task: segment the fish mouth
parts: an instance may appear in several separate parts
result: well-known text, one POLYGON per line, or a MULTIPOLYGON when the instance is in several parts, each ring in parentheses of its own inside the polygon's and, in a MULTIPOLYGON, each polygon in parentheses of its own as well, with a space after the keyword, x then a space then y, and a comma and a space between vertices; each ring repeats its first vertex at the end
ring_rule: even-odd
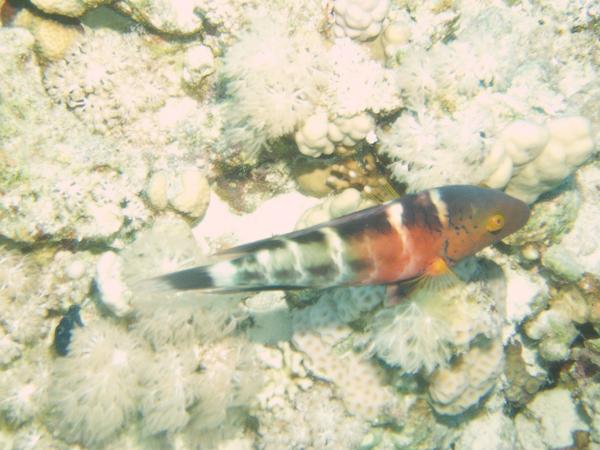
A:
POLYGON ((529 206, 524 202, 518 199, 511 197, 507 210, 507 223, 501 233, 505 236, 511 234, 525 226, 529 219, 531 212, 529 206))

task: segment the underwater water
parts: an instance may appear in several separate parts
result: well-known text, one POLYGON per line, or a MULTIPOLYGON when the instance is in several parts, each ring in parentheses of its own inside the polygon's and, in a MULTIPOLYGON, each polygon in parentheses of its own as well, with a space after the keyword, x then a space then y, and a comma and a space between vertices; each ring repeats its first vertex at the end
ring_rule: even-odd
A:
POLYGON ((595 449, 600 447, 600 168, 598 156, 600 129, 600 6, 594 0, 275 0, 122 0, 118 2, 78 0, 0 1, 0 449, 362 449, 524 449, 595 449))

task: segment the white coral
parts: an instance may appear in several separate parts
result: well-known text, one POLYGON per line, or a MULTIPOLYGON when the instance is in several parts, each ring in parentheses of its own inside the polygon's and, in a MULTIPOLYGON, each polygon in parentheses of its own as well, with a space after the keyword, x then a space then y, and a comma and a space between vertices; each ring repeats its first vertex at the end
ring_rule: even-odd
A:
POLYGON ((532 160, 516 170, 506 189, 506 192, 529 203, 535 201, 539 195, 550 190, 558 185, 589 157, 594 149, 594 145, 590 121, 582 116, 556 118, 547 123, 548 136, 547 141, 532 160))
POLYGON ((40 361, 35 361, 31 363, 26 361, 5 372, 0 380, 0 411, 9 423, 19 426, 35 417, 45 406, 49 372, 47 365, 40 361))
POLYGON ((388 364, 401 366, 404 372, 417 373, 422 367, 429 373, 437 366, 446 364, 452 354, 452 335, 441 319, 428 313, 418 302, 412 301, 400 305, 390 310, 384 310, 377 315, 373 325, 376 329, 372 345, 375 352, 388 364))
POLYGON ((349 39, 338 39, 328 50, 321 35, 310 28, 304 28, 289 17, 275 13, 272 18, 254 21, 250 31, 242 35, 239 41, 230 48, 225 57, 222 75, 227 81, 228 99, 225 103, 225 115, 229 121, 224 131, 227 140, 225 152, 240 150, 241 145, 249 157, 270 141, 295 132, 295 138, 301 152, 314 157, 331 154, 338 145, 352 146, 369 135, 374 143, 374 117, 370 114, 397 110, 402 103, 393 71, 372 60, 366 51, 349 39))
POLYGON ((235 409, 249 406, 262 384, 262 377, 256 367, 254 348, 242 339, 232 337, 228 337, 215 343, 203 346, 199 350, 200 368, 200 383, 194 387, 198 402, 193 412, 194 416, 190 425, 191 431, 199 432, 217 428, 227 420, 235 409))
MULTIPOLYGON (((211 295, 194 291, 180 292, 161 291, 145 281, 150 277, 170 272, 202 263, 200 251, 188 225, 183 221, 169 217, 164 217, 156 221, 153 227, 138 234, 137 239, 122 251, 118 258, 120 269, 110 276, 106 276, 100 287, 101 293, 114 293, 110 288, 116 284, 119 302, 112 308, 118 310, 122 306, 125 311, 135 313, 136 319, 132 327, 132 331, 145 339, 157 350, 166 345, 181 345, 188 346, 195 342, 207 342, 226 335, 234 329, 239 318, 243 317, 238 296, 211 295)), ((111 297, 104 294, 101 299, 111 307, 111 297)))
POLYGON ((110 251, 102 254, 97 264, 95 280, 101 302, 117 317, 123 317, 131 312, 131 306, 130 304, 132 293, 122 279, 123 263, 123 259, 114 252, 110 251))
POLYGON ((373 202, 362 197, 360 192, 353 188, 348 188, 336 195, 330 197, 318 204, 304 211, 296 225, 296 229, 304 228, 324 222, 328 221, 334 218, 342 216, 358 210, 373 206, 373 202))
POLYGON ((69 356, 57 359, 52 372, 52 378, 49 394, 49 401, 53 414, 52 420, 57 422, 59 432, 66 440, 82 442, 86 445, 96 445, 111 437, 134 416, 140 396, 140 377, 145 367, 143 363, 144 353, 143 346, 120 328, 107 322, 94 322, 73 331, 69 356))
POLYGON ((360 41, 365 41, 374 38, 381 32, 383 23, 386 17, 390 4, 389 0, 371 0, 367 1, 355 0, 335 0, 333 9, 335 20, 334 32, 338 37, 347 36, 360 41))
POLYGON ((313 376, 331 382, 349 412, 369 420, 375 420, 383 410, 393 405, 394 399, 384 381, 384 375, 380 368, 371 361, 366 360, 362 354, 353 352, 350 347, 352 339, 352 330, 343 323, 356 319, 360 313, 375 307, 383 298, 382 291, 377 287, 364 287, 366 288, 334 289, 325 292, 318 302, 293 314, 294 332, 292 339, 294 346, 306 355, 304 365, 313 376), (345 301, 352 303, 345 310, 342 305, 345 301))
POLYGON ((204 295, 193 292, 179 294, 163 293, 158 296, 154 295, 155 300, 147 303, 141 302, 136 305, 137 321, 133 324, 132 331, 146 339, 157 351, 167 345, 188 345, 194 342, 208 342, 228 334, 234 330, 241 316, 239 309, 239 299, 231 296, 204 295))
POLYGON ((378 62, 372 59, 371 55, 360 45, 348 39, 337 39, 327 53, 330 66, 328 87, 329 95, 327 106, 330 112, 342 116, 353 116, 368 111, 375 113, 389 112, 399 109, 402 105, 401 95, 395 70, 385 68, 378 62))
POLYGON ((319 111, 307 118, 295 134, 294 137, 299 150, 302 154, 313 157, 318 157, 322 155, 329 155, 333 153, 335 147, 329 138, 328 133, 329 123, 326 111, 319 111))
POLYGON ((348 415, 343 405, 331 389, 325 386, 315 385, 311 390, 301 391, 292 399, 285 395, 280 397, 275 405, 258 410, 256 414, 259 420, 258 446, 266 450, 278 450, 284 448, 298 450, 308 448, 331 450, 345 448, 357 448, 368 429, 367 423, 362 419, 348 415))
POLYGON ((485 117, 485 111, 466 110, 461 114, 457 114, 453 117, 438 117, 425 113, 412 114, 404 113, 394 122, 390 130, 380 136, 381 144, 378 150, 392 159, 390 167, 393 175, 397 180, 408 184, 411 191, 417 191, 445 184, 457 184, 467 182, 477 184, 488 174, 481 169, 482 161, 487 157, 486 138, 490 129, 485 117), (478 113, 482 114, 475 121, 474 118, 478 113))
MULTIPOLYGON (((479 335, 491 337, 497 335, 500 330, 499 318, 496 311, 503 308, 504 298, 500 292, 494 293, 489 292, 492 288, 481 281, 473 281, 466 283, 458 282, 453 286, 443 289, 432 289, 422 288, 402 299, 398 305, 384 309, 377 313, 371 325, 372 337, 371 350, 388 364, 394 366, 400 366, 403 372, 415 373, 421 370, 430 373, 437 367, 446 365, 452 356, 467 351, 472 341, 479 335)), ((465 269, 467 265, 462 265, 461 270, 465 269)), ((473 270, 481 270, 475 266, 473 270)))
MULTIPOLYGON (((390 157, 392 174, 400 181, 408 184, 411 191, 448 183, 484 183, 497 188, 504 187, 511 176, 515 177, 509 192, 532 203, 539 195, 560 183, 585 157, 573 162, 564 157, 571 142, 580 149, 572 153, 589 155, 591 151, 590 134, 584 124, 572 122, 558 133, 566 138, 557 140, 539 161, 528 168, 512 167, 508 155, 497 146, 490 146, 489 139, 500 135, 500 130, 515 119, 524 118, 541 122, 549 117, 572 116, 583 107, 574 94, 590 90, 598 76, 579 54, 577 38, 568 33, 559 43, 545 37, 548 32, 535 26, 530 15, 519 14, 514 10, 496 7, 476 8, 462 12, 460 27, 449 41, 418 45, 417 29, 411 34, 415 40, 405 54, 399 54, 398 83, 409 110, 402 114, 389 130, 378 132, 381 142, 380 151, 390 157), (558 54, 557 64, 551 64, 539 54, 558 54), (566 127, 575 130, 571 134, 565 133, 566 127)), ((420 21, 414 28, 426 26, 426 21, 420 21)), ((417 6, 413 13, 419 17, 420 10, 417 6)))
POLYGON ((153 207, 159 210, 164 210, 169 206, 181 214, 194 219, 197 219, 203 216, 207 209, 210 197, 210 187, 204 173, 200 170, 193 167, 179 167, 175 170, 160 170, 152 174, 149 180, 145 191, 148 198, 153 207))
POLYGON ((437 369, 432 376, 429 388, 430 400, 433 407, 439 414, 457 415, 476 405, 494 386, 498 377, 502 373, 504 359, 503 354, 503 347, 501 339, 497 338, 483 346, 474 346, 449 367, 437 369))
POLYGON ((175 432, 181 429, 188 423, 190 416, 187 409, 193 405, 196 400, 195 389, 202 381, 198 369, 200 362, 197 356, 192 349, 178 349, 174 347, 163 347, 154 357, 142 377, 142 384, 144 391, 140 407, 143 417, 143 426, 146 433, 155 434, 165 431, 170 432, 175 432))
POLYGON ((320 36, 316 31, 289 31, 286 21, 276 17, 255 21, 250 31, 241 36, 239 42, 230 47, 224 59, 222 75, 228 80, 227 89, 231 99, 226 106, 227 115, 231 124, 225 131, 231 144, 238 144, 249 134, 257 136, 255 141, 243 142, 249 147, 251 152, 256 151, 268 140, 277 138, 292 132, 297 125, 312 113, 325 82, 324 74, 327 66, 325 49, 320 36))
POLYGON ((48 66, 44 75, 44 84, 51 97, 71 110, 91 129, 102 134, 119 134, 123 128, 138 119, 143 112, 157 109, 163 104, 169 93, 176 91, 166 75, 166 71, 169 66, 166 62, 149 69, 156 59, 137 33, 122 34, 106 29, 90 32, 86 39, 80 42, 66 58, 48 66))

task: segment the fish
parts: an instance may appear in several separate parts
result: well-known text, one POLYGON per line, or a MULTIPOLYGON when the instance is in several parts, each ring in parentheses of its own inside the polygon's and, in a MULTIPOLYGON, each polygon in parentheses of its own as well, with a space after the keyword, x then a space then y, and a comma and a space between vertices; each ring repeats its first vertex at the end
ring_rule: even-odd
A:
POLYGON ((527 222, 530 212, 527 204, 498 190, 468 185, 449 185, 411 194, 310 227, 237 246, 218 253, 215 262, 166 274, 150 279, 156 288, 180 291, 201 289, 216 292, 234 292, 315 288, 384 284, 390 285, 415 280, 426 280, 447 275, 458 262, 499 241, 518 230, 527 222))

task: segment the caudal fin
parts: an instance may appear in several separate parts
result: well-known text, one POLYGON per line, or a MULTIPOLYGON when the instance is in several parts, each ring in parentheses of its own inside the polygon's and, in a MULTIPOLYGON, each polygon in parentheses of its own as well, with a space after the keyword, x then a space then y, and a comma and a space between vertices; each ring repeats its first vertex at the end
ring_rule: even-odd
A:
POLYGON ((164 291, 178 291, 202 289, 214 289, 214 281, 209 272, 209 266, 200 266, 166 274, 144 280, 139 283, 139 287, 145 290, 157 292, 164 291))

